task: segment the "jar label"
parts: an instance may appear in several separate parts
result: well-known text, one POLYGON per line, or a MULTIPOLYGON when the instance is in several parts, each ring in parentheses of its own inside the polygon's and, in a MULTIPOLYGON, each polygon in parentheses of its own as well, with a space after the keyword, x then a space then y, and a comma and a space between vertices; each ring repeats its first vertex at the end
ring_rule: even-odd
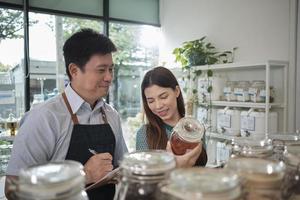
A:
POLYGON ((257 95, 258 91, 256 88, 249 88, 249 92, 248 90, 249 94, 249 95, 253 96, 251 95, 257 95))
POLYGON ((231 94, 232 90, 231 92, 231 87, 224 87, 223 92, 225 94, 231 94))
POLYGON ((255 117, 249 116, 241 116, 241 129, 246 130, 254 131, 255 129, 255 117))
POLYGON ((260 90, 260 97, 266 97, 266 90, 260 90))
POLYGON ((230 115, 223 113, 218 113, 218 123, 220 127, 231 128, 231 115, 230 115))

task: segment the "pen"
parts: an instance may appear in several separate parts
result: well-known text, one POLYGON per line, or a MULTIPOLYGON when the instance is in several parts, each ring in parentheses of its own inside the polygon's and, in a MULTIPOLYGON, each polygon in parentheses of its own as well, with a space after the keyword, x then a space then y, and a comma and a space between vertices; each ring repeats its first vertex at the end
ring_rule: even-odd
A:
POLYGON ((94 155, 96 155, 98 153, 94 150, 89 148, 88 151, 94 155))

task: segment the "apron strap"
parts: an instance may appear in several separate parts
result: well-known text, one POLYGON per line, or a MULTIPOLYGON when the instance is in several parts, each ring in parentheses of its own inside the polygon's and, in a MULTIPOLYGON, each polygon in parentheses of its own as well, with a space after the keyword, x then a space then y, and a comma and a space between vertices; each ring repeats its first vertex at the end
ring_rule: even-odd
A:
POLYGON ((104 110, 102 106, 100 109, 100 110, 102 117, 103 120, 105 124, 108 124, 107 118, 104 110))
MULTIPOLYGON (((70 105, 65 93, 64 91, 62 94, 62 96, 64 101, 67 107, 70 114, 71 114, 71 118, 74 124, 79 124, 78 118, 77 117, 75 113, 74 115, 70 105)), ((102 106, 100 109, 100 110, 102 118, 105 124, 108 124, 107 118, 104 110, 102 106)))
POLYGON ((70 114, 71 114, 71 118, 74 124, 79 124, 78 118, 77 117, 75 113, 74 115, 70 105, 65 93, 64 91, 62 94, 62 96, 67 107, 70 114))

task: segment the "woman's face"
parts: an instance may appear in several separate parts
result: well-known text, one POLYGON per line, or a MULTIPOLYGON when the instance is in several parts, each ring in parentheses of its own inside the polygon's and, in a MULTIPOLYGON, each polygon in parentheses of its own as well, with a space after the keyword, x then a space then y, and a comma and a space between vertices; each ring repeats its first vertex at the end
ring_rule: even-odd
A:
POLYGON ((179 96, 180 92, 179 88, 177 85, 176 89, 161 87, 157 85, 153 85, 149 87, 147 87, 144 91, 144 93, 146 97, 147 103, 151 111, 160 118, 167 124, 171 125, 175 125, 178 121, 180 117, 177 106, 177 97, 179 96))

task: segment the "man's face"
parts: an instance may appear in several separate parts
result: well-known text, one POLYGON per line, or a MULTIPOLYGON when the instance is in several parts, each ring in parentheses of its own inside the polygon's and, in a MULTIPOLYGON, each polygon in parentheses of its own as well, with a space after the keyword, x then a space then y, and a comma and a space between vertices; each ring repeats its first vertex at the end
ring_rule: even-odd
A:
POLYGON ((113 66, 112 54, 108 54, 104 55, 100 54, 94 54, 86 64, 82 72, 76 65, 73 69, 69 69, 72 77, 71 85, 74 90, 86 101, 92 105, 100 98, 105 97, 108 93, 109 87, 111 84, 113 77, 113 66))

